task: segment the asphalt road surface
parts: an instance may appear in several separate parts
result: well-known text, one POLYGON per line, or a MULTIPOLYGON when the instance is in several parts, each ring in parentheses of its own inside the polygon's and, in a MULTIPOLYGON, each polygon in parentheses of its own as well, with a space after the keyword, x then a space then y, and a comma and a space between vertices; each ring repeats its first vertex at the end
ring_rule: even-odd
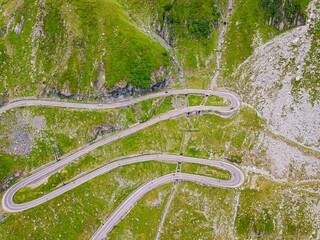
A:
MULTIPOLYGON (((245 177, 241 170, 234 166, 230 164, 211 160, 200 159, 180 156, 164 155, 152 155, 148 156, 144 156, 144 161, 153 160, 159 160, 163 161, 167 160, 201 164, 205 165, 218 167, 227 170, 232 173, 232 178, 226 181, 208 177, 196 175, 183 173, 174 173, 166 175, 144 184, 137 189, 126 198, 108 218, 104 224, 98 229, 91 239, 94 240, 98 240, 105 239, 107 235, 126 215, 136 204, 140 199, 150 191, 159 187, 165 184, 175 181, 184 181, 193 182, 209 186, 213 186, 234 188, 240 186, 244 181, 245 177)), ((133 159, 139 161, 139 156, 138 159, 133 159)))
MULTIPOLYGON (((119 102, 108 104, 101 104, 71 103, 59 101, 35 100, 23 100, 14 102, 7 104, 0 108, 0 114, 8 110, 13 109, 18 107, 29 106, 48 106, 76 108, 95 109, 101 109, 121 107, 128 106, 145 100, 154 98, 158 97, 174 95, 185 94, 197 94, 210 95, 214 95, 225 98, 231 101, 230 107, 236 108, 240 106, 240 103, 237 97, 230 93, 217 91, 196 89, 185 89, 183 90, 170 90, 166 92, 161 92, 153 93, 139 97, 134 98, 130 98, 119 102)), ((216 107, 218 111, 222 107, 217 107, 216 107)))
POLYGON ((98 176, 121 166, 138 162, 157 160, 158 161, 179 161, 196 163, 219 167, 227 170, 232 173, 232 179, 227 181, 220 180, 197 175, 178 173, 166 175, 143 185, 135 191, 123 202, 94 235, 92 239, 103 239, 106 235, 147 192, 159 186, 176 180, 183 181, 190 181, 212 186, 227 187, 237 187, 242 184, 244 180, 244 176, 241 170, 230 164, 209 160, 179 156, 165 155, 149 155, 131 158, 111 163, 80 178, 44 196, 29 202, 21 204, 14 203, 13 198, 14 194, 20 189, 33 183, 48 177, 61 169, 74 160, 98 147, 128 136, 154 124, 187 113, 201 111, 205 113, 213 113, 217 111, 223 114, 231 114, 239 109, 241 103, 236 96, 230 93, 207 90, 201 90, 185 89, 154 93, 136 98, 132 98, 128 100, 110 104, 93 104, 71 103, 55 101, 27 100, 19 101, 8 104, 0 108, 0 114, 11 109, 24 106, 48 106, 78 108, 94 109, 113 108, 127 106, 134 104, 141 101, 157 97, 181 94, 195 94, 214 95, 228 99, 231 104, 227 107, 199 106, 182 108, 171 111, 143 123, 119 132, 118 133, 87 146, 80 148, 73 152, 62 157, 60 161, 47 165, 43 168, 41 168, 33 174, 17 183, 7 190, 2 199, 2 211, 7 212, 20 212, 32 208, 50 200, 98 176))
MULTIPOLYGON (((171 155, 145 155, 143 156, 135 157, 113 162, 90 173, 84 176, 79 178, 72 182, 63 186, 48 194, 32 201, 26 203, 18 204, 14 203, 13 198, 16 192, 34 182, 49 176, 52 172, 50 168, 45 169, 46 171, 40 171, 22 180, 11 187, 4 195, 2 201, 2 210, 6 212, 20 212, 35 207, 56 197, 88 181, 100 175, 113 170, 118 167, 139 162, 151 161, 155 160, 159 161, 184 162, 196 163, 211 166, 218 167, 229 171, 232 175, 231 180, 226 181, 210 178, 203 183, 223 187, 237 187, 242 184, 244 177, 242 171, 231 164, 217 161, 195 158, 171 155)), ((202 176, 192 175, 196 179, 202 179, 202 176)))

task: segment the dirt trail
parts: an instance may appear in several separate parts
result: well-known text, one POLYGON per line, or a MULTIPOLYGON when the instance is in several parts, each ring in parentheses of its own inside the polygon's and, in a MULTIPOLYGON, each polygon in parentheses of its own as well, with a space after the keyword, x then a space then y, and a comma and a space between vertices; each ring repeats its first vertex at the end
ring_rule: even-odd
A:
POLYGON ((177 190, 178 182, 174 182, 173 185, 171 193, 167 202, 161 219, 156 235, 155 240, 159 240, 161 234, 165 219, 166 219, 167 213, 168 211, 175 194, 177 190))

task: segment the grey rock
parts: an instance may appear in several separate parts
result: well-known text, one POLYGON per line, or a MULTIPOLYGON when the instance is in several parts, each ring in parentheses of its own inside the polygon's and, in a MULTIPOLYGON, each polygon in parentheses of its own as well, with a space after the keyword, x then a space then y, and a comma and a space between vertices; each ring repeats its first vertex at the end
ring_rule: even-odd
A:
POLYGON ((23 129, 17 129, 11 133, 11 134, 9 138, 10 143, 11 141, 10 152, 21 156, 27 157, 28 153, 30 153, 32 150, 34 146, 34 143, 29 133, 23 129))
POLYGON ((2 214, 0 216, 0 222, 2 222, 8 217, 6 215, 2 214))
POLYGON ((17 177, 19 176, 19 173, 14 173, 10 175, 3 180, 0 185, 0 193, 4 191, 9 188, 11 181, 12 181, 17 177))
POLYGON ((166 78, 163 78, 163 80, 159 82, 154 84, 147 88, 134 88, 131 84, 127 84, 123 87, 118 88, 112 91, 109 90, 104 87, 100 87, 99 91, 96 93, 91 93, 89 92, 85 93, 81 93, 80 91, 76 94, 66 90, 67 89, 58 90, 56 85, 50 88, 44 87, 40 96, 43 97, 48 97, 51 95, 55 95, 60 98, 64 98, 80 100, 92 99, 96 100, 109 101, 114 101, 118 98, 123 97, 135 96, 145 94, 163 89, 166 85, 167 86, 172 80, 171 76, 166 78))
POLYGON ((25 17, 23 16, 21 17, 21 21, 19 24, 18 22, 14 30, 17 35, 20 35, 22 31, 23 26, 25 21, 25 17))

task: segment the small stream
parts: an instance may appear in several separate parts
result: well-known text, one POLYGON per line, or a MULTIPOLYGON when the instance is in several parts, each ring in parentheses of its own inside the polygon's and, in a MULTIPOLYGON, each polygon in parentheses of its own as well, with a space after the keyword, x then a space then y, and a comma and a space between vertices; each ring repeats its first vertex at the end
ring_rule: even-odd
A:
POLYGON ((229 0, 228 6, 228 10, 227 15, 223 22, 222 28, 219 35, 218 43, 216 53, 216 71, 214 76, 211 81, 211 85, 210 89, 213 89, 217 87, 217 83, 216 82, 220 72, 220 65, 221 59, 222 45, 224 41, 224 38, 226 31, 229 19, 232 13, 233 9, 233 0, 229 0))

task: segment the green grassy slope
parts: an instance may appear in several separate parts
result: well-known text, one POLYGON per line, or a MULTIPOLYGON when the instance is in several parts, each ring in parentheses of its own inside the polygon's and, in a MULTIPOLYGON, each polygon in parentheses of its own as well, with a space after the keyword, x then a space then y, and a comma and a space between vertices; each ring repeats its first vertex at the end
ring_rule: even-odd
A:
MULTIPOLYGON (((263 149, 259 150, 254 147, 262 129, 263 123, 250 109, 242 109, 239 115, 226 119, 215 116, 192 117, 189 122, 184 118, 162 122, 122 140, 110 145, 101 147, 91 152, 74 163, 64 168, 61 172, 62 177, 65 181, 83 172, 105 163, 116 157, 131 154, 154 152, 160 152, 179 155, 183 145, 186 133, 178 129, 200 128, 200 132, 192 132, 184 155, 216 159, 220 159, 226 156, 234 159, 243 160, 241 164, 259 166, 267 164, 267 156, 263 149)), ((176 169, 176 165, 152 162, 125 167, 86 183, 82 188, 71 190, 71 195, 66 194, 46 204, 19 214, 8 215, 8 219, 0 223, 0 236, 4 239, 8 239, 12 236, 22 237, 29 234, 33 237, 40 238, 45 235, 52 239, 56 239, 72 225, 77 225, 65 236, 71 239, 77 239, 91 236, 94 228, 98 227, 103 219, 136 187, 152 174, 152 177, 160 176, 176 169), (37 215, 34 224, 30 224, 33 215, 37 215), (18 234, 17 224, 24 227, 18 234), (72 197, 77 203, 72 205, 72 197), (48 217, 48 212, 53 212, 52 216, 48 217)), ((208 209, 214 216, 218 216, 225 222, 238 228, 238 222, 233 223, 232 205, 235 194, 233 190, 228 190, 204 187, 193 187, 196 196, 203 193, 209 201, 208 209), (224 195, 229 200, 222 205, 223 210, 210 202, 224 201, 224 195)), ((47 127, 55 131, 69 125, 72 132, 81 139, 87 139, 88 133, 81 133, 84 128, 91 128, 92 121, 105 122, 104 116, 112 114, 103 112, 99 113, 84 111, 73 111, 69 110, 65 113, 72 119, 78 119, 77 127, 71 126, 69 122, 63 123, 47 118, 47 127)), ((186 234, 199 224, 198 220, 205 224, 208 219, 201 213, 202 209, 198 204, 200 199, 193 197, 186 202, 190 207, 192 215, 180 214, 181 219, 188 219, 188 226, 183 226, 174 222, 165 225, 165 236, 179 233, 179 229, 189 229, 186 234)), ((142 204, 129 215, 129 219, 134 218, 141 219, 140 224, 129 224, 128 229, 144 237, 150 231, 152 237, 158 221, 154 222, 143 217, 149 209, 143 199, 142 204)), ((23 201, 33 198, 53 189, 61 183, 59 175, 53 175, 48 182, 31 191, 27 188, 17 194, 17 201, 23 201)), ((196 173, 212 176, 229 177, 225 173, 210 168, 187 165, 182 164, 182 172, 196 173)), ((176 212, 185 207, 185 200, 180 198, 174 200, 168 219, 172 218, 176 212)), ((204 226, 193 230, 195 236, 212 233, 212 229, 204 226)), ((115 238, 126 236, 126 228, 123 222, 113 234, 115 238)), ((154 213, 155 218, 159 219, 163 205, 159 208, 155 207, 150 208, 150 213, 154 213)), ((249 222, 248 229, 254 232, 254 224, 249 222)), ((261 204, 257 198, 251 205, 261 204)), ((239 213, 237 221, 242 217, 243 208, 239 213)), ((298 172, 292 168, 293 175, 298 176, 298 172)), ((47 116, 46 110, 38 113, 47 116)), ((221 232, 225 237, 229 236, 227 232, 221 232)), ((139 111, 136 106, 134 118, 139 111)), ((242 235, 241 228, 236 234, 242 235)), ((293 235, 300 230, 292 230, 293 235)), ((251 195, 249 190, 244 197, 251 195)), ((305 224, 306 220, 302 219, 300 223, 305 224)), ((260 193, 256 189, 250 192, 260 193)), ((111 123, 111 117, 106 120, 111 123)), ((69 131, 64 134, 69 137, 69 131)), ((63 115, 63 108, 59 114, 63 115)), ((128 112, 133 111, 129 107, 128 112)))
MULTIPOLYGON (((272 26, 266 25, 263 13, 261 6, 260 1, 254 0, 242 0, 240 1, 235 1, 234 6, 233 13, 230 19, 231 24, 228 25, 227 32, 225 36, 225 50, 222 55, 223 76, 226 78, 232 74, 238 65, 251 55, 254 49, 260 41, 264 42, 268 39, 272 38, 276 33, 276 29, 272 26)), ((221 80, 221 84, 223 84, 223 80, 221 80)))
POLYGON ((167 184, 156 189, 150 192, 139 201, 139 202, 121 222, 108 234, 108 238, 113 239, 154 239, 156 235, 159 223, 160 223, 161 217, 168 199, 171 192, 172 184, 167 184))
POLYGON ((22 239, 26 238, 45 239, 89 239, 95 231, 120 203, 135 189, 142 184, 161 176, 172 172, 176 169, 176 164, 168 164, 156 162, 145 162, 119 168, 112 172, 98 177, 84 184, 80 187, 49 202, 32 209, 19 213, 10 215, 4 222, 0 222, 0 239, 22 239))
MULTIPOLYGON (((298 93, 302 89, 309 91, 310 95, 310 101, 312 104, 316 101, 320 101, 320 87, 319 89, 320 81, 320 71, 319 73, 320 65, 320 58, 319 54, 320 42, 319 43, 320 35, 320 21, 318 18, 310 29, 308 34, 313 36, 311 43, 311 48, 305 61, 306 63, 305 68, 303 74, 303 81, 301 80, 293 79, 292 82, 293 87, 292 92, 294 94, 298 93)), ((320 6, 318 2, 318 7, 320 6)))
POLYGON ((0 83, 0 94, 8 93, 11 97, 38 95, 44 87, 50 88, 56 85, 60 92, 63 87, 75 94, 94 93, 97 89, 95 82, 100 72, 105 73, 105 81, 101 84, 110 87, 121 80, 129 78, 134 62, 146 61, 150 66, 151 71, 158 69, 162 65, 168 65, 170 60, 166 50, 152 39, 141 32, 131 20, 124 7, 115 0, 75 1, 50 0, 43 3, 39 1, 23 0, 25 1, 2 1, 0 5, 3 13, 0 18, 0 59, 2 63, 0 69, 1 76, 0 83), (22 23, 22 31, 19 33, 17 26, 22 23))
POLYGON ((124 0, 123 2, 127 5, 132 14, 133 18, 142 25, 152 29, 152 31, 157 32, 169 43, 173 46, 176 51, 184 73, 186 85, 191 88, 208 88, 210 85, 210 80, 216 65, 216 56, 215 51, 217 44, 219 34, 218 27, 221 23, 222 16, 226 15, 227 0, 223 0, 217 2, 209 0, 199 1, 195 0, 185 1, 153 0, 144 0, 140 1, 136 0, 124 0))
POLYGON ((255 186, 251 185, 246 186, 243 190, 213 188, 202 186, 192 183, 181 183, 169 210, 160 239, 260 239, 316 239, 319 228, 317 218, 318 210, 314 210, 319 202, 319 196, 317 195, 302 191, 292 191, 290 185, 276 183, 259 176, 255 186))
MULTIPOLYGON (((220 80, 219 84, 224 85, 228 84, 228 80, 240 64, 252 54, 255 48, 269 40, 275 36, 289 29, 288 27, 281 31, 278 31, 275 26, 269 23, 269 18, 278 14, 280 19, 280 13, 278 8, 274 14, 273 5, 270 0, 266 0, 262 1, 258 0, 242 0, 238 1, 234 1, 234 7, 232 15, 229 20, 230 24, 228 26, 225 38, 224 50, 222 54, 222 77, 220 80), (264 5, 270 6, 264 8, 264 5)), ((305 0, 301 1, 292 1, 297 4, 304 14, 310 0, 305 0)), ((290 8, 288 4, 284 8, 285 14, 290 15, 290 8)), ((272 2, 277 2, 276 4, 280 5, 285 1, 279 0, 272 2)), ((282 17, 280 21, 284 21, 282 17)))

